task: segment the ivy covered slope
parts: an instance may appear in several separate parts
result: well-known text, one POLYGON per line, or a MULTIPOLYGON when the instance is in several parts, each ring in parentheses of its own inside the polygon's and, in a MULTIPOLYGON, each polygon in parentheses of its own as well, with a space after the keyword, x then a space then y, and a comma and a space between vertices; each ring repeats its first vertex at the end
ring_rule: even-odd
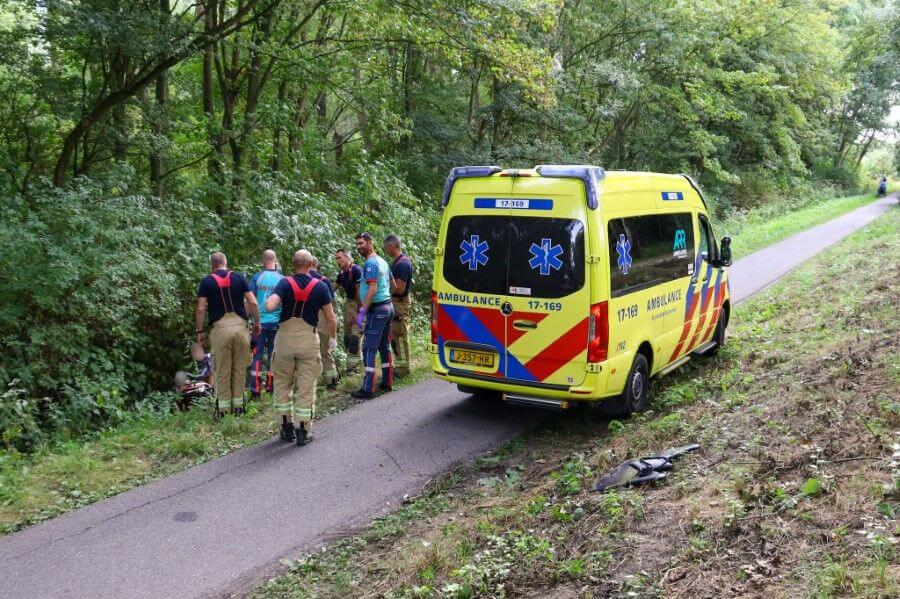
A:
POLYGON ((53 2, 6 0, 0 7, 0 348, 0 447, 20 453, 111 426, 130 412, 152 410, 171 401, 163 394, 175 369, 186 367, 194 287, 210 250, 224 250, 237 270, 254 270, 262 250, 272 246, 283 260, 301 245, 326 258, 359 230, 402 235, 418 265, 415 294, 427 297, 438 197, 448 167, 463 164, 595 163, 605 167, 691 173, 704 186, 720 218, 832 197, 896 170, 896 151, 878 136, 897 93, 900 37, 896 2, 864 0, 837 3, 688 0, 684 2, 489 0, 226 0, 127 2, 96 0, 53 2))

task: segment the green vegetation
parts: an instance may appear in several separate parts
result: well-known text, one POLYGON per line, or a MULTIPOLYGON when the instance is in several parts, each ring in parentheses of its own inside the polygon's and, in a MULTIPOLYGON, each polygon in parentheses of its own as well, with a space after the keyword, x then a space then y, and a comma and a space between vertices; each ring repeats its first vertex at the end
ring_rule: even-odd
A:
POLYGON ((323 550, 284 561, 285 572, 255 590, 258 597, 335 597, 362 594, 391 597, 560 596, 720 596, 723 589, 736 596, 890 597, 900 594, 897 553, 900 477, 892 456, 900 415, 896 341, 900 326, 895 316, 900 300, 900 216, 894 211, 797 270, 781 282, 737 307, 729 344, 714 357, 692 361, 681 372, 655 383, 651 410, 610 427, 591 412, 572 412, 524 435, 498 453, 484 458, 395 514, 362 532, 323 550), (702 451, 681 458, 667 480, 654 486, 594 494, 587 490, 599 474, 623 460, 691 441, 700 442, 702 451), (512 484, 483 485, 484 478, 500 478, 512 468, 522 473, 512 484), (886 256, 887 269, 868 269, 868 255, 886 256))
POLYGON ((402 236, 418 267, 414 291, 421 300, 427 295, 439 196, 448 167, 461 164, 597 163, 605 167, 691 173, 701 182, 719 219, 756 208, 782 210, 799 199, 855 191, 888 166, 895 171, 897 152, 876 138, 896 97, 900 69, 897 3, 867 0, 833 3, 687 0, 683 2, 492 0, 222 0, 138 2, 5 0, 0 9, 0 340, 0 446, 27 454, 171 408, 162 391, 186 363, 194 294, 210 250, 223 250, 237 271, 256 271, 261 251, 271 246, 283 260, 302 245, 323 258, 326 274, 334 274, 330 254, 361 230, 402 236))

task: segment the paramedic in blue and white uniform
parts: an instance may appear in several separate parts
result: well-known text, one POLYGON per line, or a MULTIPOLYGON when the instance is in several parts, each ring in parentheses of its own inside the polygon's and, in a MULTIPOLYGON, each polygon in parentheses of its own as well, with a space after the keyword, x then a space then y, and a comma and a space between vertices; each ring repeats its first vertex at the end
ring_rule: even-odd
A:
POLYGON ((359 293, 361 302, 360 316, 365 318, 363 345, 364 376, 361 388, 350 395, 355 399, 370 399, 374 397, 375 366, 376 352, 380 357, 382 373, 379 389, 384 392, 391 391, 393 383, 393 356, 391 351, 389 333, 393 315, 390 291, 391 287, 391 276, 390 269, 386 261, 375 253, 372 235, 368 233, 360 233, 356 238, 356 246, 358 251, 365 259, 359 293))

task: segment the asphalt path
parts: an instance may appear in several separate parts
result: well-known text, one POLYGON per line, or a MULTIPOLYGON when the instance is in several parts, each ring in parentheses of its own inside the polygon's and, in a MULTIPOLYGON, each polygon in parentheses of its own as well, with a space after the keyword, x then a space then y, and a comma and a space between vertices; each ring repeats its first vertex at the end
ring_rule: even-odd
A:
MULTIPOLYGON (((276 440, 266 441, 0 539, 0 597, 180 597, 219 596, 238 593, 278 570, 278 558, 310 550, 365 526, 372 518, 396 509, 404 495, 418 493, 457 464, 468 462, 541 421, 546 413, 472 401, 452 385, 433 379, 361 404, 316 423, 317 441, 301 449, 276 440)), ((736 261, 731 270, 731 294, 735 303, 767 286, 799 264, 876 218, 897 201, 895 197, 881 200, 736 261)))

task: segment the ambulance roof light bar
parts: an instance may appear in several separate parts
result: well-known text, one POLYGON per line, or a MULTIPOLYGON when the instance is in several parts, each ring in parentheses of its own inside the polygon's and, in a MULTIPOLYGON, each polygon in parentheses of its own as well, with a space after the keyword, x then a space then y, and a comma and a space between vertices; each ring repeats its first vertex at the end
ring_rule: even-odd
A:
POLYGON ((452 168, 445 183, 441 208, 448 205, 453 186, 458 179, 462 178, 491 176, 504 170, 499 166, 494 165, 490 166, 470 166, 456 167, 452 168))
POLYGON ((685 174, 681 174, 689 183, 693 189, 697 192, 705 208, 709 209, 704 196, 704 195, 699 186, 693 178, 689 175, 685 174))
POLYGON ((593 210, 599 208, 599 183, 605 176, 605 172, 601 167, 590 165, 537 165, 534 170, 541 176, 546 177, 575 178, 582 180, 585 184, 588 207, 593 210))

